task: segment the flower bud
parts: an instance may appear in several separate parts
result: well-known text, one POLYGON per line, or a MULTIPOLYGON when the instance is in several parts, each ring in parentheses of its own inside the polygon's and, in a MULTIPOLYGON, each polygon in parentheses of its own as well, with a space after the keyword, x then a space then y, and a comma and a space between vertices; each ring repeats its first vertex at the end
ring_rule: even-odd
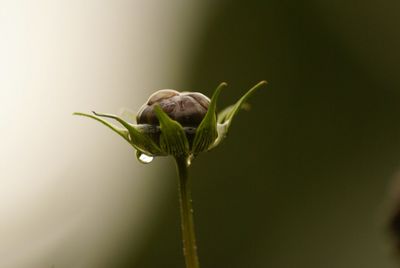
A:
MULTIPOLYGON (((196 133, 196 129, 200 124, 207 113, 208 108, 210 104, 210 99, 206 96, 197 92, 180 92, 170 89, 161 89, 152 94, 143 106, 139 110, 137 114, 136 121, 139 125, 143 125, 160 126, 160 119, 159 121, 160 111, 156 113, 156 106, 160 107, 160 110, 164 113, 171 119, 177 122, 181 125, 186 137, 188 144, 188 151, 189 151, 192 146, 196 133)), ((160 134, 152 139, 157 143, 160 145, 160 134)), ((167 154, 172 153, 167 150, 167 154)), ((188 154, 190 152, 184 152, 188 154)))
POLYGON ((180 123, 184 127, 196 127, 200 124, 207 112, 211 100, 206 96, 200 93, 194 92, 183 92, 181 93, 177 91, 169 89, 164 89, 156 92, 151 95, 148 100, 139 110, 137 117, 137 123, 142 124, 159 125, 159 121, 154 110, 155 106, 159 105, 164 112, 172 119, 180 123))
POLYGON ((210 150, 220 144, 225 137, 234 118, 250 96, 263 85, 265 85, 267 81, 261 81, 241 97, 235 104, 230 106, 225 109, 217 116, 216 111, 216 106, 218 97, 221 91, 227 84, 222 82, 214 92, 211 100, 203 94, 196 92, 180 92, 169 89, 160 90, 152 94, 146 102, 139 110, 137 117, 137 124, 131 124, 118 116, 109 114, 102 114, 93 112, 94 115, 82 113, 74 113, 74 114, 91 118, 105 125, 123 138, 137 150, 138 159, 148 164, 154 156, 171 155, 175 157, 184 157, 189 160, 198 155, 199 153, 210 150), (113 125, 103 118, 113 119, 120 123, 124 128, 113 125), (141 155, 146 155, 146 161, 142 159, 141 155))

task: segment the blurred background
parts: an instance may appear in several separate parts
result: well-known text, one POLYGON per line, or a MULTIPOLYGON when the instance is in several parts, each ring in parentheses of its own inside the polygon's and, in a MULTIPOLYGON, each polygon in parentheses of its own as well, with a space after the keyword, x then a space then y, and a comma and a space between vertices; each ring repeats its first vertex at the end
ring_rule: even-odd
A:
POLYGON ((240 113, 224 143, 213 151, 199 156, 192 166, 193 194, 201 267, 355 268, 399 267, 387 227, 388 219, 392 209, 393 187, 400 161, 400 79, 398 74, 400 38, 399 1, 390 0, 376 1, 167 1, 48 1, 0 0, 0 238, 0 267, 89 267, 184 267, 180 239, 176 176, 172 159, 160 158, 147 165, 138 164, 132 149, 120 138, 95 122, 70 116, 73 111, 96 111, 116 113, 124 106, 136 111, 153 91, 163 88, 198 91, 210 96, 219 82, 226 81, 230 84, 220 97, 220 108, 233 103, 254 84, 265 79, 269 81, 268 87, 259 91, 251 100, 252 110, 240 113))

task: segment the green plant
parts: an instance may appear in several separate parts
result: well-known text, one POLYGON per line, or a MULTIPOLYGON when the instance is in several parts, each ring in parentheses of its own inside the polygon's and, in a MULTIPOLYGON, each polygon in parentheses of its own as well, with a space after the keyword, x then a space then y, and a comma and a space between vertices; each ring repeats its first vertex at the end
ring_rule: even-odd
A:
POLYGON ((173 90, 160 90, 151 95, 147 102, 140 109, 137 116, 137 124, 131 124, 118 116, 109 114, 100 114, 93 111, 93 114, 79 113, 74 114, 91 118, 107 126, 123 138, 137 150, 137 159, 143 163, 150 163, 155 156, 166 156, 170 155, 175 158, 179 179, 179 190, 183 249, 187 268, 199 268, 192 206, 191 202, 190 179, 188 175, 188 169, 192 161, 199 153, 210 150, 219 145, 226 136, 234 118, 238 112, 245 104, 248 98, 263 85, 268 82, 261 81, 240 98, 235 104, 226 108, 217 114, 216 110, 217 100, 221 91, 227 84, 222 82, 215 91, 211 99, 200 93, 194 92, 180 92, 173 90), (102 118, 111 118, 120 123, 124 128, 113 125, 102 118))

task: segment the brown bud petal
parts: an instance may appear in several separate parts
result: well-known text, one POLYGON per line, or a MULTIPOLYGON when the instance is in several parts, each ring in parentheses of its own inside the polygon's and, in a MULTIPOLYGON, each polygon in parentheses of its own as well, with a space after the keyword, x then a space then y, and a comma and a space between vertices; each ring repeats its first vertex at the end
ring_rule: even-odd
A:
POLYGON ((207 112, 210 101, 210 99, 201 93, 193 92, 183 92, 181 93, 177 91, 168 89, 164 89, 158 91, 151 95, 147 102, 140 108, 137 117, 137 123, 141 124, 160 125, 154 111, 154 107, 157 103, 170 118, 178 122, 183 126, 197 127, 201 122, 207 112))

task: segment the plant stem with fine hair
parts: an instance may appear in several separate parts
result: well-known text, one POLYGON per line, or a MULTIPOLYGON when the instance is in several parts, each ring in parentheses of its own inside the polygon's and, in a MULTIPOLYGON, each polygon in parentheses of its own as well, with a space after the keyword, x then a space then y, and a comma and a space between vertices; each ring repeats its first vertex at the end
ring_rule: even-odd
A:
POLYGON ((190 179, 188 175, 188 163, 186 157, 175 157, 179 178, 179 196, 181 216, 181 224, 183 244, 183 249, 186 265, 187 268, 199 268, 199 262, 197 252, 197 248, 195 236, 193 213, 190 185, 190 179))

